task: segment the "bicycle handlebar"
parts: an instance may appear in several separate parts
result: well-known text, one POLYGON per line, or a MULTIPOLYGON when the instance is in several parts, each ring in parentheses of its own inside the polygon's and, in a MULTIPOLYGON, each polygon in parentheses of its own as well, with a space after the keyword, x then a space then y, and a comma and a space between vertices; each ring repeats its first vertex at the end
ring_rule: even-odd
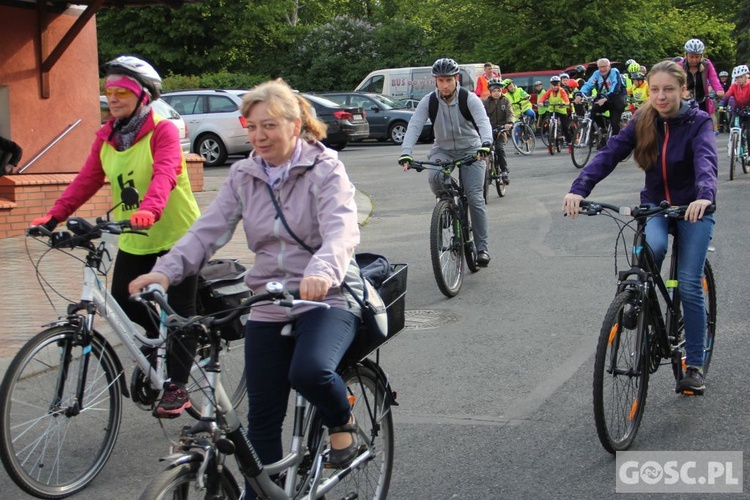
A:
POLYGON ((454 160, 450 160, 446 161, 440 160, 434 162, 426 161, 420 161, 414 160, 411 164, 410 168, 412 168, 418 172, 420 172, 426 168, 431 169, 428 167, 437 167, 441 170, 448 168, 448 169, 452 170, 457 167, 464 165, 468 166, 479 160, 478 155, 468 155, 464 157, 454 160))
POLYGON ((46 226, 33 226, 27 229, 26 236, 33 237, 45 236, 49 238, 49 245, 53 248, 69 248, 82 247, 87 248, 87 244, 95 239, 101 238, 103 233, 108 233, 116 235, 127 233, 130 234, 148 235, 147 233, 140 231, 133 230, 129 220, 119 221, 111 221, 98 218, 94 224, 81 217, 70 217, 67 221, 66 226, 69 231, 50 231, 46 226))
POLYGON ((266 286, 266 292, 258 295, 253 295, 245 300, 237 307, 231 310, 221 317, 217 317, 213 315, 185 317, 178 315, 167 301, 166 294, 162 286, 157 284, 148 285, 144 291, 130 296, 130 300, 137 302, 149 301, 157 303, 168 315, 167 326, 177 328, 184 328, 200 324, 210 330, 212 326, 220 326, 231 322, 238 318, 242 313, 260 302, 270 302, 275 305, 291 308, 298 305, 310 305, 315 307, 330 308, 329 304, 322 302, 299 299, 299 290, 289 290, 285 291, 282 284, 278 282, 268 282, 266 286))
MULTIPOLYGON (((634 207, 621 207, 607 203, 585 200, 581 200, 580 204, 581 214, 592 216, 600 214, 604 210, 615 212, 621 215, 630 216, 635 219, 643 218, 663 213, 666 217, 675 219, 684 218, 688 205, 673 206, 664 200, 660 205, 653 207, 646 205, 641 205, 634 207)), ((714 213, 717 205, 713 204, 708 206, 705 213, 708 214, 714 213)))

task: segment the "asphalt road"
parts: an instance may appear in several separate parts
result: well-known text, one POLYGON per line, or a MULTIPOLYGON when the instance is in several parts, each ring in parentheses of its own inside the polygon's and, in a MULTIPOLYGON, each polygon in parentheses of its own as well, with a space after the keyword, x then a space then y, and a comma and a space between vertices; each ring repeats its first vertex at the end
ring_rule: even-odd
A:
MULTIPOLYGON (((348 146, 340 155, 358 189, 370 196, 374 208, 363 230, 360 250, 386 254, 392 262, 409 263, 408 328, 384 347, 381 361, 399 397, 394 413, 396 445, 394 470, 389 499, 463 499, 548 498, 597 499, 615 497, 615 460, 598 443, 592 413, 593 354, 602 319, 615 290, 614 259, 616 225, 605 217, 564 219, 560 210, 563 196, 578 172, 567 155, 549 156, 539 150, 529 158, 508 154, 512 180, 505 199, 491 191, 487 208, 490 221, 490 267, 467 277, 459 296, 447 300, 435 285, 428 253, 429 221, 434 202, 424 173, 404 172, 395 164, 400 148, 385 144, 369 143, 348 146), (436 318, 431 324, 420 321, 426 317, 436 318)), ((704 397, 688 398, 674 395, 671 371, 665 366, 651 377, 645 415, 633 450, 677 450, 750 451, 750 401, 745 394, 748 326, 747 307, 750 256, 744 252, 748 232, 747 203, 750 174, 728 182, 727 158, 720 154, 719 208, 712 259, 718 287, 718 328, 716 349, 704 397)), ((161 467, 159 462, 181 422, 168 422, 163 431, 155 420, 127 402, 121 435, 112 458, 97 479, 75 498, 136 498, 161 467)), ((643 175, 629 160, 596 188, 591 198, 623 205, 636 205, 643 175)), ((6 499, 26 498, 0 469, 0 486, 6 499)), ((427 145, 417 147, 415 157, 425 157, 427 145)), ((208 170, 207 175, 225 175, 226 168, 208 170)), ((750 491, 750 480, 743 476, 744 491, 750 491)))

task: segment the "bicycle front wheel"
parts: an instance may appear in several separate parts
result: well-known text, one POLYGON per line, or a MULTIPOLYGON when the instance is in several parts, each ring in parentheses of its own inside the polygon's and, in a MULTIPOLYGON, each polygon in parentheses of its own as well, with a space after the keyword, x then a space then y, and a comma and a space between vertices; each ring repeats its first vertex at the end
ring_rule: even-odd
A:
POLYGON ((635 437, 642 418, 646 400, 648 380, 648 326, 644 311, 638 302, 638 293, 634 290, 625 290, 617 295, 607 311, 600 334, 596 352, 593 389, 594 416, 598 436, 603 447, 612 454, 629 448, 635 437))
MULTIPOLYGON (((197 500, 206 498, 206 492, 205 487, 200 489, 196 488, 196 480, 201 466, 200 462, 190 462, 170 467, 155 477, 140 497, 141 500, 186 500, 193 499, 197 500)), ((241 491, 235 479, 227 467, 223 467, 221 473, 219 498, 227 500, 238 500, 241 495, 241 491)))
POLYGON ((78 328, 72 325, 51 328, 40 333, 27 342, 11 362, 0 387, 0 457, 11 479, 26 492, 41 498, 60 498, 71 495, 85 488, 104 467, 114 448, 121 423, 122 408, 119 363, 98 337, 94 337, 89 347, 80 346, 78 328), (83 387, 83 397, 80 401, 77 391, 81 365, 87 359, 87 369, 83 387))
POLYGON ((714 348, 714 342, 716 333, 717 317, 717 310, 716 287, 714 275, 710 262, 707 259, 704 266, 704 274, 702 284, 706 314, 706 332, 704 356, 703 367, 704 375, 708 373, 709 368, 714 348))
POLYGON ((573 146, 571 155, 573 163, 579 169, 584 167, 588 163, 593 146, 593 142, 590 137, 592 132, 589 123, 584 123, 575 128, 575 132, 573 136, 573 146))
POLYGON ((448 297, 453 297, 458 294, 462 285, 464 274, 464 249, 461 224, 459 215, 454 204, 447 200, 439 200, 434 209, 431 222, 430 243, 430 249, 433 271, 438 286, 441 292, 448 297))
POLYGON ((522 122, 516 122, 513 127, 512 132, 512 138, 514 146, 519 153, 523 155, 529 155, 535 150, 535 137, 531 128, 522 122))
POLYGON ((743 129, 743 133, 741 133, 740 142, 741 146, 740 151, 740 159, 743 173, 747 174, 749 169, 748 152, 748 147, 747 130, 743 129))
POLYGON ((547 141, 548 151, 550 155, 554 155, 557 147, 557 120, 552 118, 549 122, 548 131, 547 141))
POLYGON ((729 148, 730 175, 729 176, 730 180, 734 180, 735 165, 738 160, 739 152, 739 138, 737 133, 732 133, 730 137, 729 148))
MULTIPOLYGON (((247 392, 246 381, 244 370, 245 363, 244 338, 233 341, 223 340, 220 348, 221 378, 222 384, 231 400, 233 407, 237 408, 243 400, 247 392)), ((190 380, 187 387, 191 402, 191 408, 187 409, 188 413, 196 419, 200 418, 203 405, 204 393, 208 386, 204 369, 209 360, 210 352, 210 345, 202 344, 197 348, 196 359, 191 371, 190 380)))
POLYGON ((494 163, 494 155, 489 155, 486 160, 485 175, 483 187, 483 197, 486 205, 488 201, 488 188, 492 181, 492 176, 495 170, 494 163))

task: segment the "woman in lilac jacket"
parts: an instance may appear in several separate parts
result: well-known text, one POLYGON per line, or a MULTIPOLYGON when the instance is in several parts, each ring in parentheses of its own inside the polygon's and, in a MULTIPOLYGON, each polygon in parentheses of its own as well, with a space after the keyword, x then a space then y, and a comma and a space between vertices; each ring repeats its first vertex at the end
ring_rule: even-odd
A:
POLYGON ((152 283, 170 285, 198 272, 215 252, 230 240, 237 225, 242 221, 249 249, 255 253, 255 261, 245 280, 255 292, 263 291, 267 281, 279 281, 288 289, 299 289, 301 299, 327 302, 331 308, 266 306, 253 309, 245 329, 245 354, 249 407, 248 435, 261 460, 267 464, 282 459, 281 432, 291 385, 321 411, 331 439, 330 466, 345 467, 356 457, 359 448, 345 385, 335 369, 355 337, 361 314, 358 304, 340 287, 344 279, 355 291, 362 286, 353 256, 359 237, 354 187, 337 155, 319 141, 325 136, 325 125, 313 115, 309 104, 295 94, 283 81, 270 81, 252 89, 243 96, 242 113, 247 120, 249 140, 255 149, 248 159, 234 164, 216 199, 189 231, 154 267, 151 273, 139 277, 131 283, 131 294, 152 283), (271 195, 276 198, 291 231, 311 249, 316 249, 313 255, 295 240, 280 222, 271 195), (282 327, 294 323, 295 338, 281 336, 282 327))
MULTIPOLYGON (((704 265, 714 225, 714 216, 705 214, 706 207, 716 202, 718 155, 711 117, 693 104, 682 101, 681 97, 686 90, 686 75, 681 66, 670 60, 654 65, 647 77, 650 91, 650 98, 636 113, 634 118, 621 133, 611 138, 607 145, 581 173, 573 183, 563 202, 563 211, 572 219, 579 213, 580 201, 591 193, 595 185, 606 177, 633 149, 635 162, 645 173, 645 185, 641 192, 641 203, 657 205, 666 200, 673 205, 689 205, 684 219, 675 224, 679 239, 680 258, 677 271, 683 308, 686 337, 687 372, 676 388, 680 391, 702 392, 705 388, 702 371, 706 324, 704 299, 701 283, 704 265)), ((663 217, 650 218, 646 228, 646 238, 659 268, 666 255, 668 240, 669 221, 663 217)))

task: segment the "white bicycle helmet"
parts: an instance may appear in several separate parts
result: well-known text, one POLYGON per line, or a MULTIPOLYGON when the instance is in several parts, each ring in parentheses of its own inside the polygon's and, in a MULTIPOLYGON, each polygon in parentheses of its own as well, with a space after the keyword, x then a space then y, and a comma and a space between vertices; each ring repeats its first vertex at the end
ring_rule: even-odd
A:
POLYGON ((739 65, 734 68, 732 72, 732 78, 736 78, 741 76, 743 75, 750 74, 750 70, 747 65, 739 65))
POLYGON ((162 79, 153 67, 148 63, 140 59, 133 56, 122 55, 108 62, 104 65, 104 69, 107 75, 116 74, 121 74, 129 76, 135 79, 147 90, 153 101, 160 96, 162 87, 162 79))
POLYGON ((695 54, 702 54, 705 49, 705 45, 701 40, 697 39, 689 39, 685 44, 684 48, 686 53, 695 54))
POLYGON ((721 77, 725 76, 728 77, 729 75, 730 74, 726 71, 721 71, 718 76, 721 77))

